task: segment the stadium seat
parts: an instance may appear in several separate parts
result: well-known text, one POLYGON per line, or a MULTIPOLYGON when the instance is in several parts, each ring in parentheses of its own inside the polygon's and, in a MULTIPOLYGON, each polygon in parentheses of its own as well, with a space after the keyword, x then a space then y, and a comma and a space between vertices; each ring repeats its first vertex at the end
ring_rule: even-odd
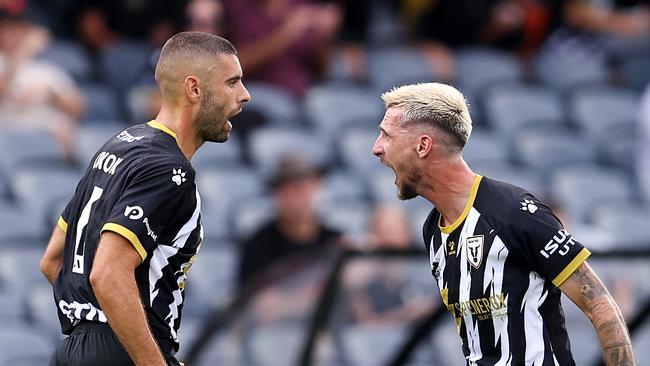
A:
POLYGON ((472 118, 476 121, 482 120, 482 111, 479 105, 483 90, 487 87, 494 84, 505 82, 511 82, 521 80, 523 76, 522 68, 519 62, 512 55, 492 49, 477 47, 468 47, 457 51, 455 55, 455 62, 457 86, 465 96, 469 103, 472 110, 472 118))
POLYGON ((378 125, 384 112, 381 100, 379 96, 361 88, 349 87, 342 87, 338 85, 324 84, 310 88, 304 100, 304 106, 307 119, 319 131, 323 133, 327 138, 331 138, 347 126, 360 124, 364 126, 371 124, 378 125))
POLYGON ((295 99, 285 90, 276 86, 259 82, 246 82, 245 85, 252 97, 250 101, 243 108, 256 110, 265 116, 272 123, 277 123, 281 124, 288 123, 294 123, 301 119, 299 105, 295 99))
POLYGON ((42 217, 37 211, 28 207, 22 207, 6 204, 0 205, 0 221, 3 225, 0 225, 0 247, 15 246, 11 243, 33 242, 34 246, 44 246, 48 229, 44 227, 45 223, 42 217))
POLYGON ((252 131, 249 137, 247 147, 251 155, 252 160, 258 171, 264 178, 268 177, 280 159, 287 154, 297 154, 308 157, 313 163, 325 168, 331 161, 333 155, 326 145, 321 136, 318 135, 307 129, 290 128, 280 127, 267 127, 252 131))
POLYGON ((629 128, 637 124, 637 116, 639 108, 639 98, 637 94, 628 90, 607 87, 595 88, 585 88, 572 93, 570 108, 571 119, 589 136, 595 138, 599 136, 606 137, 618 128, 625 127, 629 128))
POLYGON ((229 214, 231 225, 231 234, 234 239, 238 240, 247 238, 255 232, 260 226, 264 224, 274 216, 275 208, 274 203, 270 197, 266 196, 258 196, 238 201, 232 208, 229 214))
MULTIPOLYGON (((44 354, 42 355, 38 355, 20 356, 12 358, 9 358, 4 361, 3 365, 20 366, 39 366, 46 365, 50 362, 51 355, 44 354)), ((53 347, 52 352, 53 354, 54 349, 53 347)))
POLYGON ((513 139, 513 143, 514 157, 516 161, 523 164, 528 167, 535 169, 542 173, 545 179, 555 170, 565 165, 578 163, 595 162, 597 156, 595 147, 592 142, 564 128, 558 128, 558 129, 546 131, 534 130, 528 130, 522 131, 516 134, 513 139))
POLYGON ((353 171, 343 170, 336 170, 329 173, 322 178, 318 201, 325 204, 339 201, 352 200, 369 200, 369 195, 364 183, 353 171))
POLYGON ((608 77, 608 73, 605 58, 602 52, 580 44, 580 42, 570 43, 571 41, 562 40, 558 36, 559 32, 549 38, 546 46, 542 49, 533 62, 533 69, 537 79, 543 83, 553 88, 560 90, 569 90, 572 88, 583 85, 605 83, 608 77))
POLYGON ((72 197, 75 191, 77 185, 82 175, 76 169, 65 169, 28 168, 17 171, 11 178, 12 189, 15 195, 17 203, 33 210, 41 217, 40 222, 45 222, 47 219, 47 210, 55 200, 72 197))
POLYGON ((56 40, 38 57, 41 59, 55 64, 64 70, 78 82, 83 82, 87 81, 91 78, 92 70, 91 61, 83 48, 78 44, 73 42, 60 40, 56 40))
POLYGON ((483 130, 475 129, 472 133, 468 142, 464 148, 462 154, 465 161, 471 166, 476 163, 485 162, 505 162, 510 160, 508 146, 504 138, 496 133, 487 132, 483 130))
POLYGON ((594 224, 610 232, 615 232, 626 233, 623 235, 619 235, 616 240, 616 249, 622 250, 647 248, 650 244, 650 227, 648 224, 650 221, 650 207, 643 207, 629 201, 627 202, 616 202, 597 206, 594 210, 592 216, 594 224))
POLYGON ((188 307, 187 310, 198 315, 206 315, 209 309, 227 304, 231 299, 236 286, 237 263, 238 259, 234 245, 223 245, 218 248, 210 247, 203 245, 195 260, 188 274, 186 299, 188 307))
POLYGON ((104 121, 117 121, 123 119, 123 114, 120 103, 114 90, 103 84, 86 84, 81 87, 81 92, 85 100, 85 110, 80 120, 85 124, 97 124, 104 121))
POLYGON ((210 205, 203 205, 201 212, 202 221, 204 232, 204 242, 208 245, 212 246, 217 245, 221 245, 224 238, 227 238, 230 234, 230 229, 228 223, 225 207, 210 205))
POLYGON ((626 175, 620 170, 604 168, 595 164, 573 165, 554 172, 551 181, 551 188, 557 202, 569 215, 573 221, 587 221, 593 214, 598 205, 618 200, 623 201, 629 201, 635 198, 630 183, 626 175))
POLYGON ((378 123, 377 126, 372 127, 368 126, 351 126, 341 131, 337 139, 337 150, 340 156, 341 161, 345 167, 360 174, 367 175, 373 171, 384 167, 378 158, 372 154, 372 150, 375 142, 379 135, 378 123))
POLYGON ((115 92, 122 93, 126 93, 131 87, 137 83, 142 75, 147 69, 147 65, 150 55, 149 47, 145 44, 136 42, 125 41, 111 45, 101 50, 99 57, 99 68, 101 76, 103 82, 110 86, 115 92))
POLYGON ((368 51, 367 60, 367 66, 370 82, 378 94, 388 91, 395 87, 418 82, 432 82, 434 77, 432 66, 422 52, 416 49, 400 48, 393 48, 389 49, 381 49, 368 51))
POLYGON ((214 143, 210 142, 204 143, 192 158, 192 165, 197 171, 225 165, 243 164, 241 147, 241 143, 238 135, 231 135, 226 143, 214 143))
POLYGON ((126 129, 125 125, 119 123, 108 121, 103 121, 105 122, 88 124, 80 126, 77 132, 77 136, 75 148, 75 156, 80 165, 85 168, 90 164, 93 157, 103 144, 107 142, 108 139, 126 129))
POLYGON ((636 125, 628 124, 623 124, 606 132, 602 133, 596 138, 598 153, 602 162, 624 169, 628 174, 633 174, 637 168, 637 160, 641 150, 641 138, 636 125))
POLYGON ((53 136, 43 131, 19 129, 2 129, 0 133, 0 168, 8 178, 13 176, 18 168, 30 164, 35 164, 52 165, 50 164, 64 165, 61 149, 55 140, 53 136))
POLYGON ((367 232, 371 211, 371 207, 368 203, 363 201, 342 200, 340 201, 334 201, 330 204, 318 206, 320 215, 326 224, 341 231, 344 235, 360 241, 363 241, 367 232))
POLYGON ((262 193, 264 188, 257 174, 252 170, 242 166, 233 166, 228 168, 224 167, 209 169, 205 169, 197 174, 197 185, 200 190, 203 207, 213 206, 227 209, 233 206, 232 204, 244 198, 258 195, 262 193))
POLYGON ((379 169, 373 172, 372 173, 367 182, 369 185, 372 198, 374 202, 394 202, 397 198, 397 187, 395 184, 395 173, 389 168, 385 167, 385 169, 379 169))
POLYGON ((632 337, 633 348, 635 353, 636 360, 650 360, 650 347, 647 345, 650 345, 650 323, 646 322, 644 326, 632 337))
POLYGON ((23 248, 3 248, 3 254, 0 258, 0 281, 10 286, 9 290, 15 293, 24 294, 26 290, 38 284, 47 284, 47 281, 39 269, 40 260, 44 252, 44 246, 39 247, 23 248))
MULTIPOLYGON (((423 197, 418 197, 407 201, 405 203, 409 219, 413 241, 416 244, 423 244, 423 225, 434 206, 423 197)), ((417 248, 422 248, 422 246, 418 245, 417 248)))
POLYGON ((346 353, 353 365, 374 365, 387 364, 393 354, 402 344, 405 334, 405 330, 402 326, 388 325, 382 326, 360 326, 346 327, 343 331, 343 345, 347 348, 346 353))
POLYGON ((51 356, 55 348, 55 343, 49 338, 43 335, 38 329, 29 327, 27 323, 21 327, 17 327, 13 329, 0 328, 0 365, 10 365, 9 361, 21 357, 33 357, 37 356, 42 357, 51 356))
POLYGON ((639 92, 644 90, 650 82, 650 55, 646 54, 647 55, 628 56, 622 61, 621 68, 621 72, 623 79, 627 86, 633 88, 639 92))
POLYGON ((31 323, 39 326, 53 338, 62 337, 52 286, 45 281, 39 280, 32 284, 27 284, 28 287, 23 295, 22 304, 26 307, 27 317, 31 323))
POLYGON ((559 96, 551 90, 543 87, 520 84, 510 84, 508 85, 500 85, 489 88, 483 99, 485 117, 491 126, 495 128, 500 132, 511 135, 523 126, 544 124, 549 123, 556 124, 564 120, 563 110, 559 96))
MULTIPOLYGON (((5 319, 15 319, 22 321, 27 318, 22 298, 19 293, 11 283, 5 283, 6 280, 0 278, 0 318, 5 319)), ((54 306, 53 301, 51 306, 54 306)), ((50 288, 50 294, 51 292, 51 286, 50 288)))
POLYGON ((250 336, 250 350, 254 359, 259 363, 263 362, 266 366, 277 366, 297 364, 300 353, 300 348, 303 345, 305 332, 302 325, 288 324, 284 325, 276 325, 260 327, 255 328, 250 336), (283 352, 278 352, 278 350, 283 350, 283 352))

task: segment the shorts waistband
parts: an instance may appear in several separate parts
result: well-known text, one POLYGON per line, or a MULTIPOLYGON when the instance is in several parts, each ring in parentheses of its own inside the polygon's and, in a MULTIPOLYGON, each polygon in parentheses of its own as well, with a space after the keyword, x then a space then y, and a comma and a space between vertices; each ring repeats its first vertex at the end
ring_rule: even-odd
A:
MULTIPOLYGON (((89 334, 106 333, 115 334, 108 324, 108 323, 95 322, 87 321, 82 321, 75 326, 71 333, 72 335, 89 334)), ((156 342, 157 342, 162 352, 174 355, 176 347, 174 342, 170 339, 162 339, 156 338, 156 342)))

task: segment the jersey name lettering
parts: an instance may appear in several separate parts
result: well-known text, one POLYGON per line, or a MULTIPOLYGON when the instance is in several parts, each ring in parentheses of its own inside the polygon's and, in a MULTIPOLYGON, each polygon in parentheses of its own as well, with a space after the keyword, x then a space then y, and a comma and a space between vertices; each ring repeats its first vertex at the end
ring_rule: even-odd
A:
POLYGON ((114 175, 117 167, 123 160, 122 158, 119 158, 115 155, 108 152, 103 151, 98 154, 93 165, 93 169, 101 170, 109 174, 114 175))

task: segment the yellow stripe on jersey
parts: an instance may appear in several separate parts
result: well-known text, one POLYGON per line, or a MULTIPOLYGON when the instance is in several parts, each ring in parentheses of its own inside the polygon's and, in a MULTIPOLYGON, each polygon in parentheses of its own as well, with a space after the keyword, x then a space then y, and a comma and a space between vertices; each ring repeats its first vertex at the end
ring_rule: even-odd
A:
POLYGON ((63 217, 59 217, 57 224, 63 231, 67 233, 68 224, 67 223, 63 217))
POLYGON ((558 288, 570 275, 574 273, 577 268, 592 254, 587 248, 583 248, 581 251, 565 268, 552 282, 558 288))
POLYGON ((106 223, 102 228, 101 232, 107 231, 111 231, 119 234, 127 239, 134 247, 142 259, 143 262, 147 256, 147 253, 136 234, 129 229, 121 225, 114 223, 106 223))
POLYGON ((148 121, 148 125, 152 127, 160 130, 167 133, 173 137, 177 142, 178 143, 177 137, 175 133, 173 131, 163 124, 156 121, 157 120, 153 120, 149 122, 148 121))
MULTIPOLYGON (((468 215, 470 211, 473 206, 477 193, 482 177, 482 176, 477 174, 474 179, 474 181, 470 193, 469 198, 463 211, 460 217, 452 224, 444 227, 440 226, 440 221, 438 224, 441 232, 448 234, 452 233, 456 229, 458 228, 468 215)), ((440 217, 442 220, 442 215, 440 217)))

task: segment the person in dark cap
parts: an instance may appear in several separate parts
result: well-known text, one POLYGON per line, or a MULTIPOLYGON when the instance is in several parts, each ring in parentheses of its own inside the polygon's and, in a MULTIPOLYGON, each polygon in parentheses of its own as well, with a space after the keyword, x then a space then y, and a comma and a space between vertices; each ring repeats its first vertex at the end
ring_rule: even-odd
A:
POLYGON ((257 281, 262 275, 279 262, 286 259, 334 244, 340 241, 341 233, 323 224, 315 211, 316 198, 320 185, 320 171, 312 162, 297 155, 286 155, 280 159, 268 182, 275 202, 275 216, 271 221, 263 225, 241 244, 243 249, 240 263, 238 280, 240 287, 245 286, 252 280, 257 281))

